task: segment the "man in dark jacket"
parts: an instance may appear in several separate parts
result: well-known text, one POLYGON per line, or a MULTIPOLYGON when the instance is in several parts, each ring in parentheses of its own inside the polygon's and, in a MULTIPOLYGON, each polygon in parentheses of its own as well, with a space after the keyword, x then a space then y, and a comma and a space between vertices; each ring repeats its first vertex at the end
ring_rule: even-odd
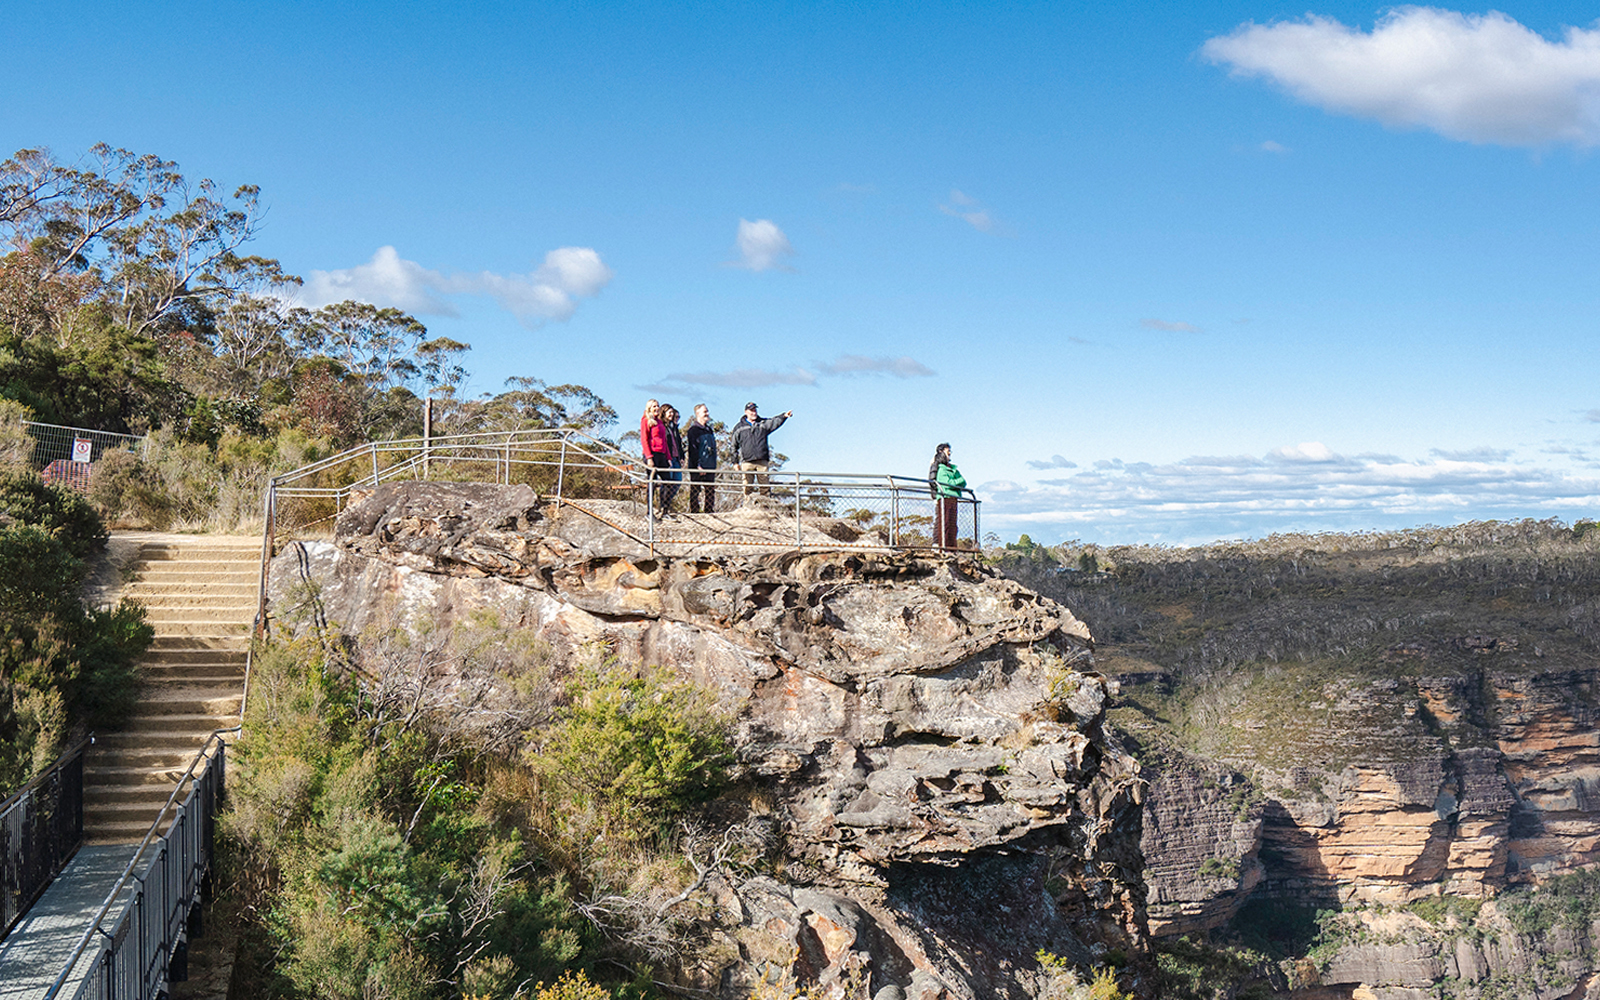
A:
POLYGON ((743 493, 748 494, 759 486, 765 487, 767 473, 770 468, 770 451, 767 439, 771 432, 779 428, 793 414, 792 410, 764 420, 760 418, 756 402, 747 402, 743 417, 734 429, 732 437, 732 448, 740 470, 743 474, 743 493))
POLYGON ((694 417, 687 431, 687 444, 686 467, 690 469, 689 512, 693 514, 703 511, 707 513, 715 513, 715 471, 718 462, 717 447, 714 430, 706 404, 697 404, 694 410, 694 417))

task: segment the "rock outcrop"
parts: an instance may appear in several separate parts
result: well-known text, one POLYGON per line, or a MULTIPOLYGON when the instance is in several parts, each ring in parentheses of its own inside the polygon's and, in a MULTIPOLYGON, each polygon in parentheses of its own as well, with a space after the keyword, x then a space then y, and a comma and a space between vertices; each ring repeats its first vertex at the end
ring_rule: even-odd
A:
MULTIPOLYGON (((1144 828, 1151 930, 1159 936, 1223 927, 1248 897, 1380 911, 1438 897, 1491 898, 1501 891, 1579 870, 1600 860, 1600 734, 1595 727, 1600 670, 1549 665, 1521 651, 1517 642, 1469 637, 1472 661, 1465 669, 1431 661, 1428 647, 1413 643, 1389 676, 1325 674, 1288 703, 1240 696, 1223 722, 1222 759, 1152 767, 1144 828), (1237 769, 1261 802, 1256 812, 1229 815, 1218 775, 1237 769)), ((1470 997, 1495 982, 1525 982, 1528 996, 1562 996, 1600 963, 1587 934, 1561 944, 1520 939, 1505 927, 1488 943, 1400 927, 1340 950, 1320 981, 1395 992, 1372 994, 1395 997, 1449 983, 1453 996, 1470 997), (1536 982, 1542 954, 1551 976, 1536 982)), ((1129 684, 1136 700, 1143 685, 1129 684)))
POLYGON ((737 916, 724 944, 737 957, 699 971, 697 984, 738 996, 760 962, 790 955, 795 974, 828 985, 864 967, 874 996, 891 986, 916 999, 1033 996, 1034 951, 1042 947, 1084 962, 1110 948, 1138 949, 1145 934, 1138 767, 1101 728, 1109 683, 1093 670, 1089 632, 1068 611, 964 556, 820 550, 663 556, 576 508, 543 502, 526 487, 405 482, 381 487, 341 514, 334 542, 292 544, 271 565, 274 613, 288 621, 297 605, 355 632, 386 614, 442 625, 492 608, 506 624, 534 631, 560 657, 571 658, 598 642, 625 658, 667 666, 719 693, 739 719, 738 753, 748 778, 760 786, 796 877, 747 879, 720 908, 737 916))

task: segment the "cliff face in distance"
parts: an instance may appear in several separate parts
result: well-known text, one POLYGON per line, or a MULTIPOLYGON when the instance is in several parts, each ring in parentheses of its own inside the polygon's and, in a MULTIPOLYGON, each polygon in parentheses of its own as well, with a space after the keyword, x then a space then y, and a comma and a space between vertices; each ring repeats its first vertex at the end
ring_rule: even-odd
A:
POLYGON ((1410 996, 1443 988, 1451 996, 1565 996, 1594 969, 1598 927, 1563 926, 1532 936, 1506 915, 1530 888, 1600 861, 1600 730, 1596 729, 1600 563, 1592 538, 1555 523, 1474 526, 1387 536, 1324 536, 1194 550, 1102 550, 1099 572, 1058 571, 1014 562, 1009 573, 1075 608, 1101 639, 1098 664, 1121 682, 1123 699, 1111 716, 1142 760, 1149 783, 1143 830, 1150 927, 1159 939, 1188 933, 1226 941, 1264 940, 1259 914, 1286 905, 1346 912, 1279 954, 1288 960, 1319 944, 1297 981, 1340 995, 1410 996), (1437 925, 1440 901, 1453 899, 1472 915, 1437 925))
POLYGON ((340 515, 335 541, 291 544, 272 563, 271 598, 275 614, 289 619, 314 582, 316 615, 353 633, 385 614, 438 628, 487 607, 508 625, 534 631, 562 661, 575 659, 597 642, 628 661, 666 666, 716 692, 737 717, 743 789, 720 808, 760 818, 778 831, 782 857, 768 871, 708 883, 710 944, 678 973, 686 986, 740 997, 776 958, 800 978, 828 986, 865 974, 870 994, 922 999, 1036 996, 1036 951, 1044 948, 1085 965, 1112 949, 1138 951, 1146 935, 1139 827, 1144 786, 1135 764, 1101 728, 1109 689, 1091 664, 1089 632, 1065 609, 966 557, 831 551, 661 555, 571 507, 543 503, 526 487, 406 482, 382 487, 340 515))

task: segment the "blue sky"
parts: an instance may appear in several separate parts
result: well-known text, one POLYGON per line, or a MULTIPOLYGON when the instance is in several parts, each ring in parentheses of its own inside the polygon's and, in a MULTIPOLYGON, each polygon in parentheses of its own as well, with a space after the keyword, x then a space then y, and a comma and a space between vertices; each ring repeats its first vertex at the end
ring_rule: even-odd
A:
POLYGON ((188 175, 259 185, 269 212, 256 248, 305 278, 308 301, 354 296, 413 310, 434 332, 471 343, 472 392, 496 391, 510 374, 590 385, 632 421, 649 394, 732 419, 747 397, 796 416, 773 440, 800 470, 922 472, 939 440, 985 497, 984 526, 1010 538, 1186 542, 1296 530, 1379 528, 1480 519, 1600 514, 1600 398, 1595 362, 1600 270, 1600 47, 1592 9, 1569 4, 1385 10, 1351 4, 1206 3, 1079 10, 1079 5, 475 5, 22 3, 0 23, 8 80, 0 95, 0 144, 73 158, 97 141, 177 160, 188 175))

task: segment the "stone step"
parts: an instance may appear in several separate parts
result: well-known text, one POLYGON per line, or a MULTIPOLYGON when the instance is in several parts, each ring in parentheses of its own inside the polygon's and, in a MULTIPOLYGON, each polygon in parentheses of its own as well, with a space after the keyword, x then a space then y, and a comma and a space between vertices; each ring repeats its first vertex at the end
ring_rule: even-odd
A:
POLYGON ((158 637, 190 637, 212 639, 223 639, 236 636, 242 639, 248 636, 251 623, 247 621, 235 622, 191 618, 183 620, 165 620, 149 622, 155 629, 158 637))
POLYGON ((248 659, 248 649, 241 648, 236 650, 205 649, 201 650, 157 650, 147 653, 140 663, 146 667, 160 667, 173 668, 186 665, 213 665, 220 670, 243 669, 248 659))
POLYGON ((232 543, 220 543, 216 542, 197 544, 148 543, 140 547, 138 558, 147 561, 169 561, 190 560, 202 558, 236 560, 259 559, 262 549, 260 540, 232 543))
POLYGON ((171 697, 166 696, 141 698, 127 718, 130 724, 137 720, 184 715, 209 716, 237 716, 243 692, 238 688, 232 688, 231 693, 221 694, 199 693, 186 693, 171 697))
POLYGON ((254 605, 238 605, 196 606, 187 603, 174 606, 164 605, 146 608, 146 621, 153 626, 163 622, 176 621, 209 621, 236 622, 247 625, 254 612, 254 605))
POLYGON ((108 784, 138 783, 163 780, 176 781, 194 758, 196 751, 193 747, 161 748, 103 748, 94 768, 85 767, 85 787, 91 786, 90 775, 96 775, 95 785, 108 784), (127 777, 135 774, 148 775, 152 777, 131 780, 127 777))
POLYGON ((145 682, 149 685, 190 684, 220 687, 231 686, 237 688, 242 686, 245 675, 244 665, 214 664, 209 663, 165 665, 146 663, 139 665, 145 682))
POLYGON ((145 655, 176 656, 173 662, 181 661, 188 654, 199 656, 218 656, 225 659, 244 655, 250 648, 250 639, 244 635, 157 635, 154 642, 150 643, 150 651, 145 655))
POLYGON ((165 785, 169 790, 181 777, 196 752, 190 748, 179 766, 147 766, 138 762, 130 763, 122 760, 122 754, 118 753, 115 757, 92 765, 85 763, 85 791, 92 787, 127 787, 137 785, 165 785))
POLYGON ((172 575, 165 578, 152 578, 146 577, 135 580, 125 586, 122 593, 129 596, 147 594, 167 596, 174 596, 187 594, 202 595, 224 594, 255 599, 258 594, 258 580, 212 581, 199 581, 189 580, 177 575, 172 575))
POLYGON ((247 616, 253 617, 258 604, 253 588, 249 593, 240 594, 222 593, 167 593, 126 591, 123 596, 137 601, 148 610, 170 607, 221 608, 237 609, 247 616))
MULTIPOLYGON (((172 789, 177 786, 176 781, 163 784, 139 784, 111 785, 85 789, 84 798, 86 809, 92 807, 96 809, 121 806, 137 803, 147 809, 147 824, 170 797, 172 789)), ((184 781, 185 787, 193 783, 191 778, 184 781)))
POLYGON ((155 590, 176 590, 203 591, 215 587, 231 588, 229 592, 243 590, 254 596, 258 591, 258 581, 253 574, 239 574, 210 571, 187 571, 182 573, 156 574, 147 574, 129 585, 124 592, 125 596, 137 598, 142 594, 155 590))
MULTIPOLYGON (((190 748, 191 754, 203 746, 215 729, 231 727, 222 725, 215 725, 210 728, 201 730, 178 729, 171 726, 132 729, 100 734, 96 736, 97 745, 104 746, 108 753, 132 749, 145 750, 190 748)), ((232 722, 236 724, 237 716, 232 722)), ((231 721, 224 719, 216 721, 231 721)))

